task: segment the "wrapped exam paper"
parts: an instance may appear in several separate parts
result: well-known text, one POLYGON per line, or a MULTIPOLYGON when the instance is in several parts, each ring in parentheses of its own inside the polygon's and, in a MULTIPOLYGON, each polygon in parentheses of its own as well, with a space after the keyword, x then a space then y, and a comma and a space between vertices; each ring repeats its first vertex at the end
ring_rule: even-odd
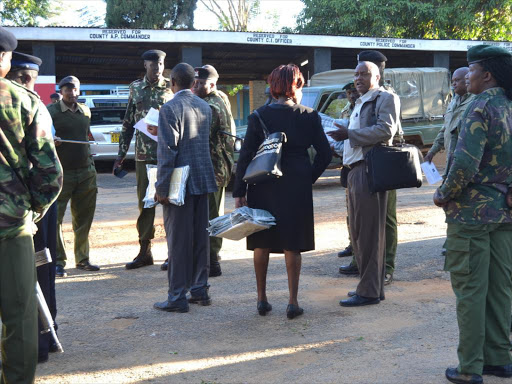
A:
POLYGON ((221 216, 209 221, 210 225, 208 229, 211 236, 226 238, 232 240, 240 240, 252 234, 269 228, 273 225, 276 225, 274 217, 267 211, 259 209, 254 209, 247 207, 241 207, 228 214, 221 216))
POLYGON ((329 143, 334 149, 335 153, 341 157, 343 157, 344 141, 335 141, 331 136, 327 135, 328 132, 335 131, 339 129, 333 124, 336 123, 348 127, 349 123, 349 119, 335 119, 323 113, 318 113, 321 118, 321 122, 323 129, 326 134, 327 139, 329 143))
MULTIPOLYGON (((174 168, 171 178, 169 194, 168 198, 170 203, 179 206, 184 205, 186 190, 186 186, 190 170, 190 168, 187 164, 186 166, 174 168)), ((148 178, 149 181, 145 196, 143 200, 144 204, 144 208, 153 208, 157 203, 154 198, 156 192, 157 172, 157 165, 146 165, 148 178)))

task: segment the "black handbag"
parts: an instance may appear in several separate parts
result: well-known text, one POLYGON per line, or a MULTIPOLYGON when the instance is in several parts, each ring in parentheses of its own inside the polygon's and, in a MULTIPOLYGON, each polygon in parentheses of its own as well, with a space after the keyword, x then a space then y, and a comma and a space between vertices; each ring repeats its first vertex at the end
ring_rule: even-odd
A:
POLYGON ((368 178, 369 189, 371 193, 380 192, 405 188, 421 187, 422 183, 422 172, 420 164, 422 156, 418 148, 413 145, 401 143, 393 146, 381 145, 377 145, 365 154, 366 169, 368 178))
POLYGON ((252 112, 258 119, 263 130, 265 138, 247 168, 243 180, 249 184, 259 184, 278 178, 282 176, 281 165, 282 146, 286 141, 286 134, 283 132, 277 132, 270 134, 269 133, 267 128, 257 111, 252 112))

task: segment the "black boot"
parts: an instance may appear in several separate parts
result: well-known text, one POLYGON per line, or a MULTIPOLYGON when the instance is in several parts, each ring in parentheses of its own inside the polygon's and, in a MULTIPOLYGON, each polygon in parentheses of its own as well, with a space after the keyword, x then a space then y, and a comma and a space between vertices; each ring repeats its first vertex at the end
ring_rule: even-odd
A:
POLYGON ((217 277, 222 275, 221 267, 219 262, 218 261, 218 255, 211 254, 210 257, 210 266, 209 277, 217 277))
POLYGON ((140 251, 138 255, 134 259, 132 262, 126 264, 125 268, 129 270, 132 269, 136 269, 144 266, 153 265, 153 257, 151 251, 151 240, 139 240, 140 246, 140 251))

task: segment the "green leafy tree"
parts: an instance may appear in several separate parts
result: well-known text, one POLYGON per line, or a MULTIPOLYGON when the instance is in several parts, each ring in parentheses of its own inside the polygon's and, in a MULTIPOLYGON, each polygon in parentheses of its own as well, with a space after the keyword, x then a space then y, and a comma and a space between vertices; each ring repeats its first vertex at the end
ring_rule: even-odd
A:
POLYGON ((314 34, 326 34, 352 36, 368 36, 408 38, 453 39, 503 40, 512 41, 512 0, 434 0, 428 1, 408 0, 301 0, 306 6, 297 18, 297 31, 301 33, 314 34))
POLYGON ((52 9, 52 5, 50 0, 4 0, 0 2, 0 19, 3 24, 10 24, 18 26, 38 26, 38 18, 47 18, 54 14, 57 8, 52 9))
POLYGON ((249 20, 260 12, 260 0, 227 0, 227 7, 222 5, 221 4, 221 0, 200 0, 203 5, 218 18, 221 28, 227 31, 248 31, 248 24, 249 20))
POLYGON ((106 17, 105 19, 107 27, 116 28, 136 28, 159 29, 167 28, 192 29, 194 20, 194 11, 196 7, 197 0, 154 0, 150 1, 144 0, 106 0, 106 17))

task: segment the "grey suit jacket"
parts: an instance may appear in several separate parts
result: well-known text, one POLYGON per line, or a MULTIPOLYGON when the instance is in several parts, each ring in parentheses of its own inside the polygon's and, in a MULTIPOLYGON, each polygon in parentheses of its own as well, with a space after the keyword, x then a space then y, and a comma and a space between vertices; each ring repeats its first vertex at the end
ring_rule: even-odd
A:
POLYGON ((186 165, 190 165, 190 173, 187 185, 187 193, 194 195, 206 194, 217 190, 213 167, 211 160, 209 146, 209 137, 211 121, 211 110, 208 104, 188 90, 184 90, 175 94, 174 98, 161 107, 159 115, 157 160, 158 164, 156 191, 161 196, 168 196, 171 175, 174 168, 186 165))
POLYGON ((362 105, 359 118, 360 120, 360 129, 348 130, 350 146, 354 147, 358 146, 362 147, 364 155, 376 144, 383 143, 391 144, 394 136, 398 131, 400 124, 400 101, 397 95, 382 88, 379 91, 375 92, 369 100, 362 105))

